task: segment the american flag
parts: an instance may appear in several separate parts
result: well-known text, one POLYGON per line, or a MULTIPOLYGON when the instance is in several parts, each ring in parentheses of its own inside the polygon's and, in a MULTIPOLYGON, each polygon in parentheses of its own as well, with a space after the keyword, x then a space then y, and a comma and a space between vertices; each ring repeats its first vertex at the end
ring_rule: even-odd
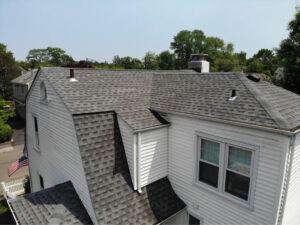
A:
POLYGON ((8 169, 8 175, 9 177, 19 169, 24 166, 27 166, 28 165, 28 161, 27 157, 23 156, 17 160, 10 165, 8 169))

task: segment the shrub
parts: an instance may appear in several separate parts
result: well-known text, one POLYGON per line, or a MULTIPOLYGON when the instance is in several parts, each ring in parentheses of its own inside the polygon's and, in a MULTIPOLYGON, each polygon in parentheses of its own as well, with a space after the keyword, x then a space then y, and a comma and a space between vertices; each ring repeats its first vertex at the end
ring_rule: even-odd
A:
POLYGON ((25 190, 25 194, 29 194, 31 192, 30 183, 30 177, 27 175, 26 174, 23 185, 25 190))
POLYGON ((0 143, 3 142, 7 141, 11 139, 13 134, 13 129, 7 124, 2 124, 4 125, 0 126, 0 143))

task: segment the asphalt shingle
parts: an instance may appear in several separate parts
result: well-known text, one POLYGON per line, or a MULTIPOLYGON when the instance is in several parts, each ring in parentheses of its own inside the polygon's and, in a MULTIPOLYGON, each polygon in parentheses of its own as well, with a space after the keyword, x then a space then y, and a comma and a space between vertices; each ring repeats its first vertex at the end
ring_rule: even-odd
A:
POLYGON ((113 111, 120 116, 135 130, 158 126, 165 124, 152 113, 150 109, 169 112, 176 112, 191 115, 202 116, 279 129, 292 130, 300 125, 300 97, 288 91, 262 81, 256 83, 246 78, 245 74, 236 72, 200 73, 190 70, 159 71, 141 70, 113 70, 91 69, 74 69, 77 82, 69 82, 70 68, 56 68, 50 67, 41 69, 72 114, 113 111), (232 90, 236 90, 238 98, 234 101, 229 101, 232 90))
POLYGON ((56 185, 52 187, 20 197, 9 201, 17 218, 19 224, 23 225, 42 224, 84 224, 92 224, 90 218, 76 192, 71 182, 69 181, 64 183, 56 185))
POLYGON ((30 86, 34 79, 38 70, 39 69, 33 69, 32 73, 31 71, 27 71, 23 73, 22 74, 22 75, 16 78, 11 81, 12 83, 23 84, 29 84, 29 86, 30 86))
POLYGON ((84 170, 93 206, 97 219, 100 224, 154 224, 162 221, 185 207, 185 205, 174 192, 167 177, 161 179, 144 187, 141 194, 136 191, 134 191, 123 145, 115 113, 99 113, 73 116, 78 141, 81 153, 84 170))

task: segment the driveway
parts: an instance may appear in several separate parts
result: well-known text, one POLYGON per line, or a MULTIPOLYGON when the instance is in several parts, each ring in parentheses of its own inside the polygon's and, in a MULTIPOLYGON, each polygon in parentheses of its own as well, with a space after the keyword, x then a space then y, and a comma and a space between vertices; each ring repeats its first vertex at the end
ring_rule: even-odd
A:
MULTIPOLYGON (((8 168, 12 162, 16 161, 18 159, 23 155, 24 141, 24 122, 20 120, 16 119, 12 120, 14 121, 10 121, 10 125, 12 126, 14 130, 13 141, 0 144, 0 182, 3 181, 10 181, 21 178, 25 177, 25 175, 29 174, 28 171, 28 166, 23 167, 17 171, 10 177, 8 177, 8 168)), ((0 194, 1 192, 3 190, 0 190, 0 194)))

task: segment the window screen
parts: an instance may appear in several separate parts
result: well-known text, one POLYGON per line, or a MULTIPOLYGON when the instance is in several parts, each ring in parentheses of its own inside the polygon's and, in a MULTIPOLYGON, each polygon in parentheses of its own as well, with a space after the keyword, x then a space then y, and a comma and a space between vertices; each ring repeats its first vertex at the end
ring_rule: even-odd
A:
POLYGON ((226 178, 225 191, 233 195, 248 201, 249 188, 250 184, 250 173, 252 157, 252 153, 253 152, 242 149, 230 146, 229 145, 228 158, 228 164, 226 172, 226 178))
POLYGON ((219 166, 219 157, 220 145, 219 143, 203 139, 201 139, 201 145, 199 161, 199 181, 201 181, 212 186, 217 187, 218 187, 219 166))

